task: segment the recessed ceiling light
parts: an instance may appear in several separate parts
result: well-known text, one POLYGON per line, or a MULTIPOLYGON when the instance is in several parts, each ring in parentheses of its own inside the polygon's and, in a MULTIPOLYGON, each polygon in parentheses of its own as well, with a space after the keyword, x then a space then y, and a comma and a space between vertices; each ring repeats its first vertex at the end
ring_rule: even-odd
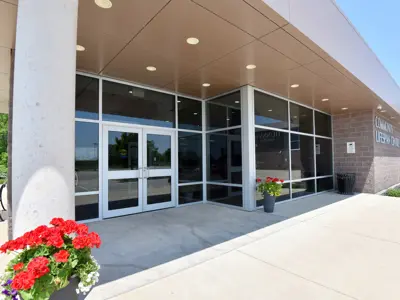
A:
POLYGON ((204 87, 208 87, 212 84, 208 83, 203 83, 202 86, 204 87))
POLYGON ((188 44, 193 45, 197 45, 199 43, 199 39, 194 37, 191 37, 186 40, 188 44))
POLYGON ((177 100, 177 103, 181 103, 181 101, 179 100, 177 100))
POLYGON ((382 110, 381 113, 385 113, 386 111, 387 110, 382 110))
POLYGON ((340 109, 342 110, 345 111, 343 110, 348 110, 348 108, 347 107, 344 107, 340 109))
POLYGON ((84 47, 80 45, 76 45, 76 51, 85 51, 85 47, 84 47))
POLYGON ((147 66, 146 69, 151 72, 153 72, 157 70, 156 67, 152 66, 147 66))
POLYGON ((383 109, 382 108, 382 105, 378 105, 377 108, 379 110, 383 109))
POLYGON ((236 104, 239 104, 241 102, 239 101, 235 101, 236 104))
POLYGON ((291 88, 297 88, 301 85, 297 84, 293 84, 292 83, 291 88))
POLYGON ((192 114, 197 115, 199 114, 196 112, 192 114))
POLYGON ((274 110, 270 109, 269 108, 268 112, 272 112, 274 110))
POLYGON ((325 102, 330 100, 328 98, 324 98, 323 100, 322 98, 322 102, 325 102))
POLYGON ((112 2, 109 0, 94 0, 95 4, 101 8, 106 9, 108 9, 112 7, 112 2))
POLYGON ((250 64, 245 67, 250 70, 257 68, 256 67, 256 65, 252 64, 250 64))
POLYGON ((133 94, 133 90, 129 90, 129 93, 132 94, 133 94))
POLYGON ((228 118, 225 120, 230 121, 230 119, 228 118))

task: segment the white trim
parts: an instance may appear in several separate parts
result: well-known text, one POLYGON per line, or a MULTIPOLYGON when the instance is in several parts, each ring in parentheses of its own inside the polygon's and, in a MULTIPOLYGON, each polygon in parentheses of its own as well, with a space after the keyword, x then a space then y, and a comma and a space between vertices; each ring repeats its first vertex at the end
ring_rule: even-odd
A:
POLYGON ((89 119, 79 118, 75 118, 75 121, 80 122, 91 123, 95 123, 99 124, 101 122, 98 120, 89 119))
POLYGON ((242 125, 237 125, 235 126, 227 127, 206 131, 206 133, 213 133, 225 131, 229 131, 230 130, 242 128, 242 125))
MULTIPOLYGON (((196 130, 198 131, 194 130, 182 129, 178 128, 177 130, 181 132, 193 133, 202 134, 203 131, 201 130, 196 130)), ((167 128, 165 127, 157 127, 160 128, 167 128)))
POLYGON ((272 127, 261 125, 257 125, 256 123, 255 128, 265 129, 268 130, 277 131, 281 132, 294 134, 306 136, 313 137, 321 138, 325 139, 332 140, 332 137, 321 136, 312 134, 313 133, 307 133, 283 129, 272 127))
POLYGON ((151 130, 159 130, 178 131, 175 127, 162 127, 152 126, 134 123, 130 123, 111 121, 102 121, 102 123, 103 125, 114 126, 130 128, 135 127, 139 127, 151 130))
POLYGON ((324 176, 320 176, 314 177, 317 179, 321 179, 334 177, 334 175, 326 175, 324 176))
POLYGON ((176 93, 176 96, 179 98, 183 98, 191 100, 193 100, 201 102, 205 102, 207 100, 199 98, 192 96, 184 94, 178 93, 176 93))
POLYGON ((238 91, 240 91, 243 86, 242 86, 238 88, 236 88, 234 89, 212 97, 204 99, 204 101, 207 101, 205 102, 212 100, 217 99, 215 98, 220 98, 230 94, 234 93, 238 91))
MULTIPOLYGON (((288 132, 288 143, 289 167, 289 181, 291 181, 293 177, 292 173, 292 154, 291 135, 291 131, 290 133, 291 127, 291 113, 290 104, 291 103, 287 102, 288 112, 288 120, 287 122, 289 131, 288 132)), ((290 183, 289 194, 289 195, 290 200, 292 196, 291 189, 291 185, 290 183)))
POLYGON ((80 71, 76 71, 76 74, 79 75, 83 76, 97 79, 101 79, 102 77, 103 76, 92 73, 80 71))
POLYGON ((243 188, 243 184, 226 183, 221 182, 207 181, 206 184, 209 185, 215 185, 231 187, 238 187, 243 188))
POLYGON ((178 183, 178 187, 183 186, 187 186, 198 185, 202 185, 203 183, 203 181, 195 181, 197 182, 192 182, 178 183))
POLYGON ((206 103, 205 100, 202 104, 202 168, 203 198, 203 203, 207 203, 207 185, 206 181, 207 181, 208 170, 207 166, 208 158, 207 144, 206 129, 207 124, 206 123, 206 103))
POLYGON ((289 182, 291 183, 296 183, 300 182, 307 181, 315 180, 317 178, 314 176, 312 177, 310 177, 298 179, 294 179, 289 182))
POLYGON ((95 195, 99 195, 99 191, 90 191, 86 192, 79 192, 75 193, 75 197, 84 196, 95 195))

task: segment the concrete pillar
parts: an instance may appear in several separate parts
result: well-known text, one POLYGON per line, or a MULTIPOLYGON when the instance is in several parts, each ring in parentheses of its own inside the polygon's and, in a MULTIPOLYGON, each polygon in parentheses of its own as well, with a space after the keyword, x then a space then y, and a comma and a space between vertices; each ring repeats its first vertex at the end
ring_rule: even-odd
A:
POLYGON ((74 218, 74 142, 75 138, 74 127, 75 92, 76 50, 78 0, 19 0, 18 7, 14 86, 12 148, 12 215, 13 237, 19 236, 26 231, 39 225, 48 223, 52 217, 74 218))

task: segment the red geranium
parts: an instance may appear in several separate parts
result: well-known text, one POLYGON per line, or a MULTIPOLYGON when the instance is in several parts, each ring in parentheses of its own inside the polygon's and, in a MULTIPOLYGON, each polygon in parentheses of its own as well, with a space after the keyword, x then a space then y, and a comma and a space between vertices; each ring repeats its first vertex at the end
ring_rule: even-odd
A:
POLYGON ((34 285, 35 281, 33 274, 26 271, 24 271, 15 275, 11 284, 11 286, 13 289, 20 290, 28 290, 34 285))
POLYGON ((99 248, 101 244, 101 240, 98 234, 94 232, 89 233, 91 234, 85 235, 81 235, 76 237, 72 242, 73 245, 75 249, 81 249, 87 247, 91 248, 95 247, 99 248))
POLYGON ((24 263, 21 262, 16 264, 13 266, 14 271, 19 271, 23 269, 24 267, 24 263))
POLYGON ((258 177, 256 180, 257 183, 260 183, 261 181, 260 177, 259 179, 258 177))
POLYGON ((30 274, 35 278, 39 278, 51 271, 50 270, 48 267, 49 261, 46 257, 37 257, 33 259, 32 259, 30 263, 28 264, 27 269, 30 274))
POLYGON ((54 254, 54 259, 55 257, 56 262, 61 262, 63 263, 68 262, 69 255, 70 255, 68 251, 64 250, 62 250, 54 254))
POLYGON ((266 177, 266 182, 268 182, 272 181, 272 178, 270 177, 266 177))
POLYGON ((91 240, 91 245, 92 249, 94 247, 99 248, 101 245, 101 240, 98 234, 94 232, 92 232, 88 235, 91 240))
POLYGON ((59 228, 60 227, 54 227, 52 228, 48 228, 47 232, 44 233, 43 236, 46 242, 46 245, 51 246, 53 246, 57 248, 61 248, 63 246, 64 242, 63 238, 63 234, 59 228))
POLYGON ((281 183, 284 183, 284 180, 280 180, 281 183))
POLYGON ((279 182, 279 179, 277 178, 273 178, 272 181, 275 182, 279 182))
POLYGON ((80 235, 84 235, 88 234, 88 230, 89 230, 87 225, 83 224, 78 224, 76 229, 76 233, 80 235))
POLYGON ((65 221, 64 220, 63 218, 53 218, 50 223, 52 225, 56 227, 61 226, 63 225, 65 221))
POLYGON ((65 233, 66 234, 70 234, 77 231, 78 225, 75 221, 71 220, 66 220, 60 227, 61 231, 65 233))

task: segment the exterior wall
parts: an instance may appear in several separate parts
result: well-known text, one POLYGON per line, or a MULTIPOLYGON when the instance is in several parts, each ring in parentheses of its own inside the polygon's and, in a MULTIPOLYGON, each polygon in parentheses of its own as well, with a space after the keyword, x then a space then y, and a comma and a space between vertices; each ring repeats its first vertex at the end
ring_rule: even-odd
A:
POLYGON ((356 173, 356 184, 355 188, 356 192, 375 193, 374 182, 375 178, 374 169, 374 132, 373 123, 374 115, 373 111, 364 111, 355 113, 346 113, 333 116, 334 160, 335 173, 345 172, 356 173), (356 154, 347 154, 347 142, 355 142, 356 148, 356 154))
MULTIPOLYGON (((380 143, 375 140, 374 143, 374 155, 375 155, 374 159, 375 171, 374 175, 375 177, 375 193, 379 192, 389 187, 400 183, 400 147, 394 146, 391 144, 386 144, 380 143)), ((388 119, 382 114, 375 112, 375 116, 376 116, 386 121, 393 126, 393 134, 387 133, 391 136, 396 138, 400 138, 400 126, 398 125, 398 121, 388 119)), ((374 130, 374 137, 377 131, 388 133, 384 131, 379 129, 378 129, 374 122, 373 126, 374 130)))

